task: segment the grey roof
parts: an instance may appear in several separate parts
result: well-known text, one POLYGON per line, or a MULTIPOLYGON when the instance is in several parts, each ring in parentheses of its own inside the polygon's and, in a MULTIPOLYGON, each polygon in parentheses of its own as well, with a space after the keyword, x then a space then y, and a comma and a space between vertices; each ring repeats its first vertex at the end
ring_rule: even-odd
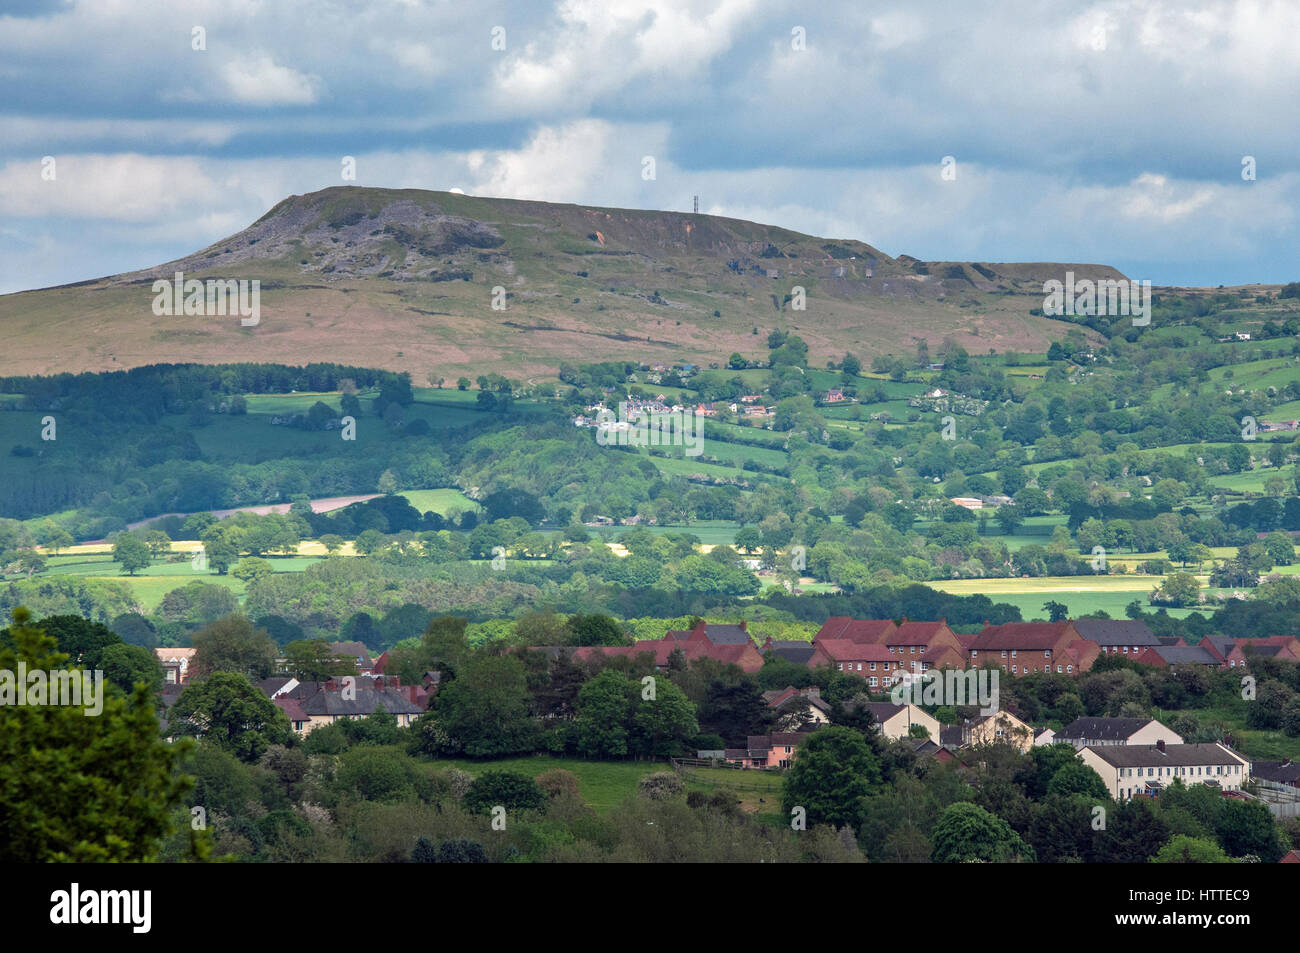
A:
POLYGON ((1159 644, 1159 640, 1145 623, 1139 620, 1075 619, 1074 623, 1076 630, 1086 639, 1108 646, 1155 646, 1159 644))
POLYGON ((1059 740, 1070 739, 1120 740, 1126 739, 1153 720, 1142 718, 1096 717, 1081 717, 1072 722, 1054 736, 1059 740))
POLYGON ((870 711, 874 719, 878 723, 882 723, 895 715, 904 709, 904 705, 885 702, 870 702, 865 705, 866 709, 870 711))
POLYGON ((1239 764, 1243 760, 1235 756, 1218 744, 1212 743, 1166 745, 1163 751, 1156 745, 1132 745, 1091 747, 1087 749, 1112 766, 1121 767, 1224 765, 1239 764))
POLYGON ((1152 651, 1159 655, 1168 665, 1181 664, 1197 664, 1211 666, 1217 666, 1221 664, 1219 659, 1215 657, 1204 647, 1198 646, 1173 647, 1161 646, 1153 647, 1152 651))
POLYGON ((814 653, 814 648, 809 642, 773 642, 771 650, 777 657, 799 665, 806 665, 814 653))
POLYGON ((300 703, 304 713, 315 716, 369 715, 381 707, 392 714, 423 714, 423 710, 396 690, 380 690, 357 687, 353 698, 345 699, 341 690, 322 690, 300 703))
POLYGON ((706 624, 706 635, 715 645, 730 644, 734 645, 753 644, 753 640, 746 631, 737 625, 719 624, 706 624))
POLYGON ((1262 779, 1278 783, 1294 785, 1300 785, 1300 762, 1281 762, 1257 761, 1252 763, 1252 774, 1262 779))
POLYGON ((1232 650, 1234 643, 1234 638, 1224 635, 1205 635, 1199 644, 1208 643, 1212 644, 1220 653, 1226 657, 1232 650))

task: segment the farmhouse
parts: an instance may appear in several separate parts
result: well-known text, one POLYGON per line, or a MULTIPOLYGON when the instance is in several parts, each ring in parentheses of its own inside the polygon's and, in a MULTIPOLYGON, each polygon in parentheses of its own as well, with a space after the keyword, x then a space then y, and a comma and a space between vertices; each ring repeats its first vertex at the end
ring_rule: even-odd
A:
POLYGON ((878 731, 886 738, 894 740, 910 736, 912 727, 919 727, 925 730, 927 738, 936 742, 940 739, 941 725, 936 719, 916 705, 870 702, 864 706, 871 715, 878 731))
POLYGON ((1176 778, 1181 779, 1185 785, 1206 784, 1223 792, 1239 790, 1250 777, 1250 763, 1222 744, 1170 744, 1160 741, 1153 745, 1112 745, 1081 748, 1079 755, 1084 763, 1096 771, 1106 785, 1110 796, 1116 800, 1143 796, 1156 797, 1176 778))

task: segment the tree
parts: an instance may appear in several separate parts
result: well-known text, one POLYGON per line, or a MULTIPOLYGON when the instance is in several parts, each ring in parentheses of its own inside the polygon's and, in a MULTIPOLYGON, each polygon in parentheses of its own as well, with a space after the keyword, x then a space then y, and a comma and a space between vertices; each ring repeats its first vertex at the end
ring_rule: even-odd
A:
POLYGON ((246 763, 257 762, 270 744, 286 744, 292 736, 292 728, 286 715, 260 690, 254 687, 241 673, 218 671, 205 678, 189 681, 169 714, 170 722, 182 733, 205 738, 246 763))
POLYGON ((119 642, 105 647, 97 667, 103 671, 105 679, 118 687, 127 695, 133 694, 136 683, 143 683, 151 693, 160 692, 163 686, 163 674, 159 661, 152 651, 143 647, 119 642))
POLYGON ((1230 863, 1229 858, 1213 840, 1193 837, 1182 834, 1175 834, 1157 853, 1152 859, 1152 863, 1230 863))
POLYGON ((141 539, 133 534, 128 532, 120 535, 114 544, 112 552, 114 561, 120 563, 125 571, 132 576, 138 571, 146 568, 150 565, 151 557, 149 549, 141 539))
MULTIPOLYGON (((171 831, 171 817, 193 781, 177 770, 187 749, 170 745, 160 739, 154 701, 146 687, 141 686, 127 698, 108 694, 99 717, 87 717, 82 708, 57 705, 0 705, 0 818, 4 818, 4 837, 0 839, 0 863, 96 862, 156 861, 163 841, 171 831)), ((15 671, 20 661, 31 671, 51 671, 64 667, 67 657, 56 649, 55 640, 30 623, 31 614, 22 606, 13 609, 14 623, 0 642, 0 671, 15 671)), ((195 832, 192 849, 201 857, 210 847, 206 835, 195 832)))
POLYGON ((387 469, 380 475, 377 486, 379 492, 387 496, 396 495, 398 486, 396 478, 391 469, 387 469))
POLYGON ((1050 600, 1042 605, 1043 610, 1049 613, 1049 621, 1054 622, 1062 621, 1069 618, 1069 610, 1067 605, 1053 600, 1050 600))
POLYGON ((262 557, 251 557, 242 558, 231 572, 232 576, 243 581, 250 586, 257 581, 266 576, 274 573, 274 569, 270 562, 262 557))
POLYGON ((335 676, 355 675, 356 663, 352 658, 337 655, 331 650, 329 642, 323 638, 318 639, 302 639, 289 642, 283 647, 285 662, 285 672, 300 680, 319 681, 335 676))
POLYGON ((880 766, 862 734, 849 727, 834 726, 821 729, 808 736, 800 747, 783 785, 783 811, 788 818, 796 808, 803 807, 808 823, 860 827, 863 816, 863 801, 881 781, 880 766))
POLYGON ((416 721, 420 749, 429 754, 462 754, 477 758, 502 757, 533 751, 537 729, 529 713, 526 673, 522 661, 511 656, 476 656, 468 660, 457 670, 455 679, 441 688, 427 714, 416 721))
POLYGON ((325 548, 328 555, 333 555, 343 548, 344 541, 342 537, 336 534, 324 534, 319 537, 318 542, 325 548))
POLYGON ((235 614, 224 617, 208 624, 194 634, 192 644, 196 651, 193 664, 198 675, 203 676, 218 672, 236 673, 254 679, 264 679, 272 673, 277 653, 276 646, 265 629, 256 628, 247 617, 235 614))
POLYGON ((470 379, 462 376, 457 381, 457 386, 458 390, 465 391, 470 387, 471 383, 470 379))
POLYGON ((500 770, 486 770, 476 778, 463 799, 464 808, 472 813, 489 813, 495 807, 503 807, 509 812, 528 810, 543 810, 547 802, 546 795, 532 778, 515 772, 500 770))
POLYGON ((744 369, 747 365, 747 361, 744 356, 734 351, 729 357, 728 366, 733 369, 744 369))
POLYGON ((687 741, 700 733, 694 706, 680 688, 665 678, 655 677, 654 698, 646 698, 642 692, 632 720, 634 745, 639 754, 652 757, 669 757, 685 751, 687 741))
POLYGON ((628 724, 636 695, 636 684, 616 669, 606 669, 583 685, 577 696, 576 738, 579 754, 596 757, 623 757, 629 754, 630 734, 628 724))
POLYGON ((964 863, 973 862, 1002 863, 1014 861, 1036 861, 1036 852, 1020 838, 1005 820, 972 803, 960 802, 946 808, 935 826, 932 836, 932 860, 937 863, 964 863))
POLYGON ((1047 786, 1047 794, 1064 796, 1080 794, 1102 801, 1109 801, 1109 793, 1103 779, 1090 767, 1075 760, 1059 768, 1052 777, 1047 786))
POLYGON ((33 574, 43 572, 47 564, 47 557, 42 553, 34 549, 28 549, 22 551, 19 557, 19 568, 25 572, 29 581, 33 574))
POLYGON ((569 644, 576 646, 598 646, 605 645, 616 646, 628 644, 628 639, 618 624, 612 617, 601 614, 579 615, 570 616, 567 625, 570 633, 569 644))

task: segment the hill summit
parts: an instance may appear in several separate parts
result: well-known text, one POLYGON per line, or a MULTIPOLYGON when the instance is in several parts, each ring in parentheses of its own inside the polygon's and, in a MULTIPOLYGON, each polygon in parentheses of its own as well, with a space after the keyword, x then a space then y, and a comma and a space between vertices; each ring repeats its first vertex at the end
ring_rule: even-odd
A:
POLYGON ((1079 278, 1123 278, 1112 268, 1094 265, 925 262, 903 254, 895 258, 859 240, 819 238, 777 227, 717 216, 488 198, 446 192, 335 187, 284 199, 245 230, 183 258, 143 270, 67 286, 0 297, 0 318, 13 332, 1 373, 115 369, 158 362, 333 361, 410 371, 418 384, 435 371, 443 377, 494 371, 520 376, 553 374, 560 363, 605 360, 724 362, 733 351, 754 359, 765 356, 765 332, 775 326, 795 331, 808 342, 814 363, 854 353, 911 353, 922 338, 935 345, 947 337, 970 350, 1044 350, 1068 325, 1029 313, 1042 304, 1042 283, 1071 269, 1079 278), (157 316, 151 308, 153 282, 179 272, 187 278, 258 279, 263 320, 253 329, 219 317, 157 316), (53 333, 62 343, 56 355, 47 347, 53 333))

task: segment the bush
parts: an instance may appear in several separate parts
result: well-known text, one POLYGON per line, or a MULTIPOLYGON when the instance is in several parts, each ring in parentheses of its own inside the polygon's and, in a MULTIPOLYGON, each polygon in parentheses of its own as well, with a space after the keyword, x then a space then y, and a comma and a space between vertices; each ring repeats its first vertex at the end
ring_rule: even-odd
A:
POLYGON ((641 778, 638 784, 638 793, 643 796, 656 801, 672 800, 680 796, 685 791, 685 785, 683 781, 675 772, 656 772, 641 778))
POLYGON ((580 798, 579 784, 577 776, 573 772, 563 769, 554 769, 543 773, 535 779, 539 787, 545 792, 547 796, 552 798, 562 793, 567 793, 580 798))
POLYGON ((420 837, 411 853, 411 861, 415 863, 487 863, 488 859, 481 843, 464 839, 444 840, 436 846, 426 838, 420 837))
POLYGON ((472 813, 489 813, 494 807, 502 806, 508 811, 544 809, 547 796, 532 778, 512 771, 488 770, 475 779, 464 798, 464 807, 472 813))

